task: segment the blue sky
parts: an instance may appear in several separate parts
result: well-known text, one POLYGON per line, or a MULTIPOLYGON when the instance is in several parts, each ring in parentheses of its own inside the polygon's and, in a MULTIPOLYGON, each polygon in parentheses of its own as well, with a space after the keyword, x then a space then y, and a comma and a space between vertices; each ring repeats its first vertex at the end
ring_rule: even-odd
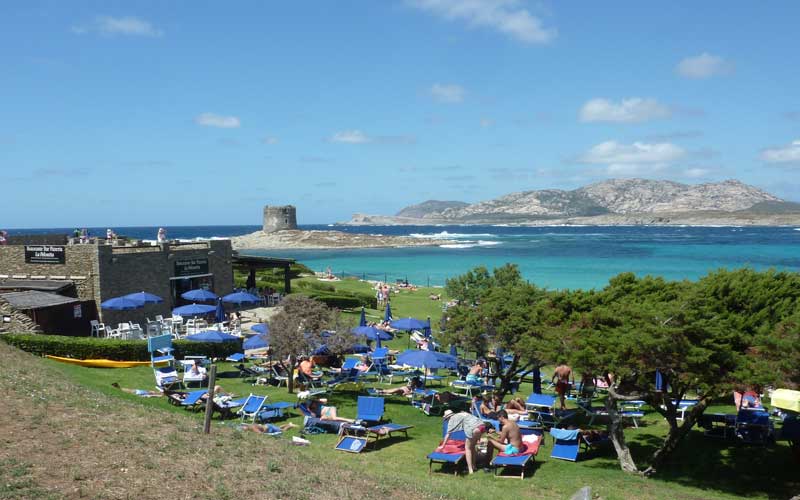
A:
POLYGON ((258 224, 263 204, 297 204, 301 224, 344 221, 354 212, 386 214, 427 199, 484 200, 515 191, 546 188, 570 189, 607 178, 642 177, 697 183, 736 178, 791 200, 800 201, 800 67, 797 63, 799 3, 671 2, 656 7, 646 2, 546 2, 515 0, 367 0, 363 1, 223 2, 3 2, 0 6, 0 56, 4 68, 0 83, 0 227, 25 227, 232 224, 258 224))

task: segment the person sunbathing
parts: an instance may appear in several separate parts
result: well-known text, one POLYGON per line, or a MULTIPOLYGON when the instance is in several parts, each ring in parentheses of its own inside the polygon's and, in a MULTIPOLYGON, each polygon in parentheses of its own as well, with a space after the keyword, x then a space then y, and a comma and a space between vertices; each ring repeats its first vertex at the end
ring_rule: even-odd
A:
POLYGON ((527 410, 524 401, 520 398, 513 398, 505 404, 504 409, 510 414, 527 414, 527 410))
POLYGON ((489 393, 484 393, 481 399, 479 410, 482 417, 493 420, 497 419, 498 411, 500 409, 495 406, 495 401, 489 393))
POLYGON ((325 420, 341 422, 354 423, 355 420, 338 416, 337 408, 334 406, 326 406, 328 399, 321 399, 319 400, 312 400, 309 405, 309 410, 321 420, 325 420))
POLYGON ((418 377, 413 377, 408 380, 406 385, 400 387, 389 389, 377 390, 378 394, 383 395, 397 395, 408 396, 412 394, 414 390, 422 386, 421 379, 418 377))
POLYGON ((497 418, 501 425, 502 430, 496 440, 489 435, 488 441, 491 446, 490 451, 495 449, 508 455, 513 455, 522 452, 525 448, 523 444, 520 429, 516 422, 512 421, 509 417, 508 413, 504 410, 500 410, 497 414, 497 418))
POLYGON ((160 397, 164 395, 164 393, 157 391, 151 391, 140 389, 134 389, 124 388, 120 386, 117 382, 110 384, 117 389, 121 390, 127 393, 132 394, 143 397, 160 397))
POLYGON ((261 434, 275 434, 286 431, 289 429, 299 427, 295 424, 290 422, 277 426, 270 424, 241 424, 238 428, 244 431, 249 431, 261 434))

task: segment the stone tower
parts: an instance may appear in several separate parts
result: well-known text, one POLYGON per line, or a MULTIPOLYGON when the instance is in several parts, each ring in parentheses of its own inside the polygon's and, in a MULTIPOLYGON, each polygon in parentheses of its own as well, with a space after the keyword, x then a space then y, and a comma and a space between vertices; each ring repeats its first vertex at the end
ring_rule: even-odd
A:
POLYGON ((296 208, 290 204, 285 206, 265 206, 263 212, 263 231, 268 233, 283 230, 293 230, 297 229, 296 208))

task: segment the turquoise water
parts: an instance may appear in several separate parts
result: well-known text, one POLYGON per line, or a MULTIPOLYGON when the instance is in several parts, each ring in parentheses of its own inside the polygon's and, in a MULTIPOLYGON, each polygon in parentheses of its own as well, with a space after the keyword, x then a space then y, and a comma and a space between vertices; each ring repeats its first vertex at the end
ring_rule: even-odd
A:
POLYGON ((552 289, 601 288, 616 274, 630 270, 638 275, 657 275, 671 280, 696 279, 715 269, 749 267, 760 269, 773 268, 800 272, 800 231, 794 228, 600 227, 562 227, 528 228, 484 226, 456 227, 380 227, 336 228, 353 232, 412 235, 420 238, 457 240, 457 245, 392 249, 252 251, 248 253, 294 258, 318 271, 329 267, 338 275, 350 275, 368 279, 389 280, 406 279, 420 285, 443 285, 446 279, 480 265, 492 268, 508 263, 518 264, 525 278, 539 286, 552 289))
MULTIPOLYGON (((518 264, 524 276, 530 281, 547 288, 601 288, 613 276, 621 272, 632 271, 639 275, 658 275, 672 280, 696 279, 717 268, 733 269, 748 266, 757 269, 773 268, 800 272, 800 228, 784 227, 552 227, 529 228, 490 226, 396 226, 330 227, 326 225, 300 226, 305 229, 333 229, 356 233, 375 233, 391 235, 410 235, 435 241, 457 240, 454 246, 393 249, 254 251, 248 253, 294 258, 319 271, 329 267, 338 275, 349 275, 378 280, 406 279, 417 284, 443 285, 447 278, 460 274, 476 266, 497 267, 509 262, 518 264)), ((259 226, 185 226, 166 228, 171 238, 198 238, 227 237, 254 232, 259 226)), ((158 227, 115 228, 117 232, 135 238, 155 238, 158 227)), ((41 233, 71 233, 71 228, 52 229, 11 229, 10 234, 41 233)), ((104 235, 106 228, 89 228, 90 233, 104 235)))

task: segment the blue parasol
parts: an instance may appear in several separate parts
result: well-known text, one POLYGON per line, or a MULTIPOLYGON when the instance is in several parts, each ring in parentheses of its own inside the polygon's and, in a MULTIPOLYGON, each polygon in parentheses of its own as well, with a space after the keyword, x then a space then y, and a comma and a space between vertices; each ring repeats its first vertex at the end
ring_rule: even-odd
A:
POLYGON ((222 301, 222 299, 217 299, 217 303, 215 311, 215 321, 218 323, 223 323, 225 320, 225 312, 224 307, 222 301))
POLYGON ((366 338, 369 340, 390 340, 394 337, 390 333, 371 326, 360 326, 352 329, 351 332, 357 336, 361 336, 366 338))
POLYGON ((386 309, 385 307, 384 321, 389 323, 392 319, 392 313, 390 305, 390 304, 387 300, 386 309))
POLYGON ((364 307, 362 307, 360 316, 359 325, 361 327, 367 326, 366 316, 364 307))
POLYGON ((244 341, 243 348, 247 350, 255 349, 259 349, 269 347, 269 338, 267 334, 262 334, 258 335, 252 336, 244 341))
POLYGON ((144 304, 149 303, 160 303, 164 302, 162 298, 153 294, 142 291, 140 292, 132 293, 122 297, 144 304))
POLYGON ((145 305, 143 302, 136 301, 125 297, 119 297, 115 298, 112 298, 101 303, 101 309, 118 310, 131 310, 141 308, 145 305))
POLYGON ((454 369, 457 367, 457 358, 448 354, 431 351, 409 349, 398 355, 396 359, 396 364, 435 369, 443 368, 454 369))
POLYGON ((423 330, 428 327, 429 327, 428 323, 418 319, 408 317, 410 318, 404 318, 393 321, 391 321, 390 326, 397 329, 406 331, 419 330, 423 330))
POLYGON ((219 297, 212 292, 208 290, 202 289, 196 289, 185 292, 180 296, 186 300, 201 302, 215 300, 219 297))
POLYGON ((222 300, 227 303, 233 303, 239 305, 247 303, 257 303, 262 300, 258 297, 246 292, 234 292, 223 297, 222 300))
POLYGON ((173 315, 186 316, 196 316, 208 314, 213 312, 216 310, 215 306, 200 304, 188 304, 190 305, 181 306, 173 309, 172 311, 173 315))
POLYGON ((220 331, 215 329, 209 329, 190 336, 186 336, 185 340, 189 341, 200 342, 220 343, 227 342, 240 342, 240 338, 220 331))
POLYGON ((262 334, 266 334, 269 333, 269 328, 267 324, 265 323, 260 323, 252 326, 250 328, 251 331, 262 334))

